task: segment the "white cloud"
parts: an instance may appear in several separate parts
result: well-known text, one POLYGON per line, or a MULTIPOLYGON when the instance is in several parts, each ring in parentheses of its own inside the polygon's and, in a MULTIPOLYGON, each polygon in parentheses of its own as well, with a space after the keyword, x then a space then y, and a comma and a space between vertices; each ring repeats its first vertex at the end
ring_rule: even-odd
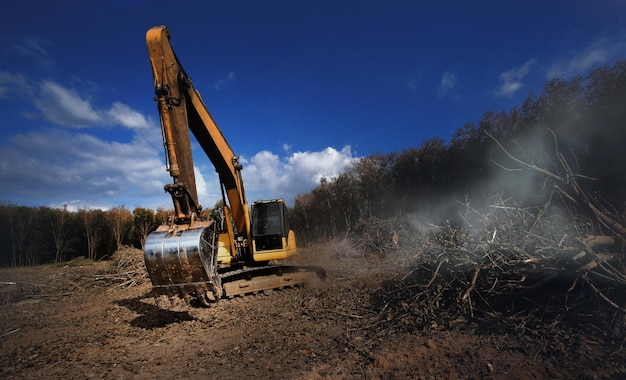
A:
MULTIPOLYGON (((0 94, 7 89, 31 101, 40 112, 40 116, 51 122, 53 126, 6 136, 0 148, 0 182, 4 183, 0 190, 0 200, 24 204, 47 205, 71 204, 79 208, 104 208, 118 205, 155 207, 167 205, 168 198, 163 189, 163 185, 170 180, 164 168, 160 127, 157 122, 120 102, 115 102, 107 109, 97 109, 76 91, 53 81, 45 81, 34 87, 22 75, 0 72, 0 94), (125 128, 135 132, 129 142, 110 141, 92 134, 59 127, 84 127, 93 126, 125 128)), ((114 140, 116 135, 109 135, 109 140, 114 140)))
POLYGON ((68 88, 54 81, 43 81, 37 85, 33 85, 22 75, 0 71, 0 98, 19 97, 25 97, 31 100, 40 114, 27 111, 21 111, 22 116, 32 119, 42 117, 54 125, 73 128, 116 126, 143 132, 135 137, 157 143, 161 140, 158 123, 154 118, 145 115, 118 101, 113 103, 108 110, 97 110, 85 96, 80 94, 77 90, 68 88))
POLYGON ((438 90, 438 96, 443 97, 453 89, 456 87, 458 81, 456 76, 454 73, 446 71, 443 74, 438 90))
POLYGON ((242 173, 250 201, 257 199, 263 199, 284 198, 288 202, 292 202, 296 195, 309 191, 319 184, 322 177, 330 178, 338 176, 342 171, 357 159, 353 154, 350 146, 345 146, 340 150, 330 147, 320 151, 295 152, 283 158, 269 151, 262 151, 251 157, 244 166, 242 173))
MULTIPOLYGON (((338 176, 348 166, 358 159, 353 153, 349 145, 339 150, 331 147, 318 151, 297 152, 281 155, 265 150, 257 153, 249 158, 239 157, 243 167, 242 175, 249 203, 261 199, 271 199, 282 198, 292 205, 296 195, 310 191, 319 184, 322 177, 331 178, 338 176)), ((204 208, 211 208, 221 197, 219 178, 213 167, 208 160, 200 156, 193 160, 199 165, 194 167, 199 200, 204 208)))
POLYGON ((199 202, 204 209, 212 208, 217 201, 221 198, 221 191, 219 178, 214 169, 206 171, 210 174, 206 175, 201 168, 194 166, 194 170, 199 202))
POLYGON ((532 59, 523 64, 522 66, 514 68, 500 74, 499 78, 500 84, 495 91, 495 95, 499 97, 512 97, 515 93, 523 88, 523 80, 529 72, 536 60, 532 59))
POLYGON ((119 125, 136 130, 145 130, 151 128, 154 124, 150 122, 148 118, 139 112, 134 110, 127 105, 120 102, 115 102, 107 112, 108 117, 110 118, 110 122, 115 125, 119 125))
MULTIPOLYGON (((139 205, 152 208, 162 207, 171 208, 171 200, 163 189, 164 184, 172 181, 166 172, 158 147, 135 140, 130 143, 108 142, 85 133, 77 133, 71 130, 49 129, 12 136, 8 145, 0 149, 0 181, 4 184, 0 191, 0 199, 57 207, 67 204, 75 208, 108 208, 121 205, 132 207, 139 205)), ((283 198, 291 203, 297 194, 307 192, 319 185, 321 177, 334 178, 356 159, 348 145, 340 150, 329 148, 315 152, 297 152, 282 158, 268 151, 261 151, 250 158, 244 167, 243 176, 249 200, 283 198)), ((196 181, 200 203, 206 208, 211 208, 221 195, 218 177, 212 168, 205 170, 195 167, 196 181)))
MULTIPOLYGON (((0 149, 0 200, 22 204, 61 207, 65 204, 74 209, 85 208, 107 208, 124 205, 130 208, 138 205, 151 208, 163 207, 171 208, 171 198, 163 191, 163 185, 172 181, 164 167, 161 134, 158 122, 121 102, 116 102, 107 107, 98 108, 76 90, 53 81, 44 81, 38 87, 29 85, 28 81, 19 75, 0 72, 0 89, 20 89, 23 96, 32 101, 41 116, 53 124, 49 127, 7 136, 0 149), (104 128, 121 127, 131 131, 131 140, 126 142, 114 141, 116 135, 103 134, 101 129, 97 135, 85 128, 95 126, 104 128)), ((240 159, 244 166, 243 175, 250 202, 256 199, 269 199, 281 197, 291 203, 297 194, 309 191, 318 185, 322 177, 334 178, 356 159, 349 145, 339 150, 330 147, 320 151, 292 152, 292 145, 284 144, 280 156, 268 151, 261 151, 250 157, 240 159)), ((219 180, 212 165, 201 157, 197 161, 195 170, 199 199, 204 208, 211 207, 221 196, 219 180)))
POLYGON ((68 89, 52 81, 43 81, 40 86, 40 91, 34 101, 36 107, 48 121, 60 126, 73 127, 79 128, 101 123, 103 121, 101 113, 96 111, 92 106, 88 100, 82 99, 76 91, 68 89))
POLYGON ((549 67, 546 74, 548 79, 557 78, 563 78, 578 74, 583 74, 594 66, 606 64, 623 56, 626 52, 626 34, 622 34, 616 37, 598 39, 590 43, 581 51, 574 54, 567 58, 562 59, 556 62, 549 67))
POLYGON ((164 184, 168 179, 157 147, 135 142, 131 143, 108 142, 88 134, 56 129, 47 129, 12 136, 8 144, 0 149, 0 180, 3 184, 0 194, 0 199, 22 199, 49 204, 55 203, 62 204, 69 200, 76 200, 88 207, 125 204, 131 207, 137 204, 146 205, 160 201, 157 197, 162 196, 164 184))
MULTIPOLYGON (((162 188, 172 180, 164 169, 164 162, 160 155, 160 144, 154 144, 137 134, 132 142, 127 143, 106 141, 87 133, 64 129, 45 129, 11 136, 7 144, 0 149, 0 182, 4 183, 0 191, 0 200, 62 207, 64 203, 76 208, 108 208, 121 205, 132 207, 139 205, 152 208, 162 207, 171 208, 171 200, 162 188)), ((283 198, 291 203, 297 194, 307 192, 319 185, 321 177, 332 178, 338 176, 343 170, 357 159, 348 145, 339 150, 331 147, 318 151, 295 152, 282 157, 269 151, 261 151, 246 160, 242 158, 244 180, 249 200, 283 198)), ((221 196, 219 180, 213 168, 195 166, 196 181, 200 203, 206 208, 211 207, 221 196)), ((159 133, 158 127, 154 126, 155 131, 159 133)))

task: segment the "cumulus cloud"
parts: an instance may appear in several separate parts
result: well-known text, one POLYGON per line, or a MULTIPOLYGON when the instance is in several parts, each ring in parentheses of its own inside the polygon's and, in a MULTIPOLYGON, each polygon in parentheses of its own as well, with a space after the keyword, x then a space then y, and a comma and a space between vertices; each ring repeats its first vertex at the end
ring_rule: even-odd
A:
MULTIPOLYGON (((320 184, 321 177, 330 178, 336 177, 357 159, 350 146, 346 146, 339 150, 329 147, 319 151, 291 152, 284 151, 278 154, 265 150, 259 152, 249 157, 240 157, 240 162, 243 166, 242 174, 248 201, 251 202, 262 199, 273 199, 282 198, 292 205, 296 195, 310 191, 320 184)), ((221 197, 219 177, 210 163, 199 150, 194 160, 198 165, 194 167, 199 201, 204 208, 211 208, 221 197)))
POLYGON ((523 64, 522 66, 514 68, 500 74, 499 79, 500 83, 494 94, 499 97, 505 97, 510 98, 517 92, 523 88, 523 80, 530 71, 536 60, 532 59, 523 64))
POLYGON ((261 199, 284 198, 288 202, 292 202, 296 195, 309 191, 319 184, 322 177, 331 178, 338 176, 342 171, 357 159, 353 153, 350 146, 345 146, 340 150, 330 147, 318 151, 294 152, 282 158, 272 152, 266 151, 259 152, 247 160, 243 170, 245 184, 250 200, 261 199))
POLYGON ((221 198, 221 189, 218 175, 216 174, 214 169, 204 170, 197 166, 194 166, 194 169, 198 198, 201 205, 204 209, 212 208, 217 201, 221 198))
MULTIPOLYGON (((128 143, 106 141, 82 130, 49 128, 11 136, 5 145, 0 148, 0 182, 4 183, 0 191, 0 199, 14 202, 61 207, 66 204, 72 210, 82 208, 100 208, 105 209, 120 205, 171 208, 171 200, 163 189, 164 184, 171 182, 160 153, 161 144, 154 144, 146 139, 140 138, 144 133, 138 134, 128 143)), ((348 145, 339 150, 329 147, 320 151, 284 152, 282 156, 268 151, 261 151, 248 158, 242 158, 244 180, 249 200, 283 198, 292 204, 296 195, 309 191, 319 184, 322 177, 331 178, 338 176, 342 171, 357 159, 348 145)), ((219 180, 214 168, 210 166, 195 166, 196 182, 200 203, 206 208, 211 207, 221 196, 219 180)), ((160 130, 155 124, 152 128, 160 139, 160 130)), ((203 162, 200 156, 197 162, 203 162)))
POLYGON ((447 71, 443 73, 438 90, 438 96, 443 97, 456 87, 458 81, 456 75, 453 73, 447 71))

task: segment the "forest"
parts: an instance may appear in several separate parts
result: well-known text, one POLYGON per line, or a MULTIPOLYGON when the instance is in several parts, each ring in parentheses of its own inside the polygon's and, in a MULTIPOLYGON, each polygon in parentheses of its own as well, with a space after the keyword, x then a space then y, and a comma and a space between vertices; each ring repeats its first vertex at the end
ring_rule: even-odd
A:
MULTIPOLYGON (((360 159, 336 178, 323 178, 318 186, 308 193, 298 195, 290 212, 291 224, 297 235, 299 244, 305 246, 321 241, 349 239, 352 246, 369 253, 381 253, 399 247, 405 250, 418 249, 423 246, 425 236, 448 244, 462 235, 478 239, 499 238, 505 233, 537 234, 543 220, 571 240, 600 236, 610 240, 613 249, 623 253, 626 219, 626 171, 622 165, 626 134, 626 61, 620 61, 611 66, 597 67, 584 76, 547 81, 539 93, 530 93, 522 104, 509 110, 485 111, 478 122, 468 122, 447 139, 433 137, 417 146, 397 152, 374 154, 360 159)), ((148 233, 167 220, 168 210, 153 210, 137 207, 132 210, 122 206, 108 210, 84 209, 74 212, 63 209, 5 204, 0 206, 0 266, 27 266, 48 263, 59 263, 81 256, 94 260, 110 257, 115 250, 125 245, 141 247, 148 233)), ((545 236, 536 239, 534 249, 540 249, 545 236)))

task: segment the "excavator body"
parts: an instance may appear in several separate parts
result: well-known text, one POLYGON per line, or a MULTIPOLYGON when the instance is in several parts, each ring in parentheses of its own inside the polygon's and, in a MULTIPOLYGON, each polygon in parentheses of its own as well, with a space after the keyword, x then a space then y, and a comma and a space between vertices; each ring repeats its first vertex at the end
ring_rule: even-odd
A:
POLYGON ((288 210, 285 200, 279 199, 255 202, 248 208, 239 160, 230 147, 208 111, 200 95, 183 69, 170 44, 170 33, 164 25, 148 29, 146 39, 154 80, 154 87, 166 154, 166 168, 174 182, 165 186, 172 199, 174 211, 169 224, 160 226, 147 237, 144 247, 144 258, 155 296, 181 297, 189 303, 196 301, 206 305, 222 298, 275 289, 310 284, 325 279, 326 273, 322 267, 280 265, 274 264, 297 253, 295 232, 289 227, 288 210), (193 134, 219 175, 224 206, 217 217, 204 221, 200 218, 202 207, 198 200, 189 130, 193 134))

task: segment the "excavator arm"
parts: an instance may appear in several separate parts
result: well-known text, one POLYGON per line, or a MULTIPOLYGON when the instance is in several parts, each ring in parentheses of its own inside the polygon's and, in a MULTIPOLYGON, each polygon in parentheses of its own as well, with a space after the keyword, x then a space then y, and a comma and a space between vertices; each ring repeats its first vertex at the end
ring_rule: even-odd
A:
POLYGON ((190 223, 194 214, 199 214, 200 208, 197 193, 189 133, 190 130, 216 169, 223 187, 225 191, 238 235, 251 242, 250 219, 241 173, 242 168, 236 156, 208 111, 199 93, 194 87, 175 54, 170 44, 169 30, 165 26, 152 27, 147 33, 146 39, 154 80, 154 86, 162 127, 170 174, 174 180, 174 184, 167 186, 166 190, 172 195, 177 223, 190 223))

